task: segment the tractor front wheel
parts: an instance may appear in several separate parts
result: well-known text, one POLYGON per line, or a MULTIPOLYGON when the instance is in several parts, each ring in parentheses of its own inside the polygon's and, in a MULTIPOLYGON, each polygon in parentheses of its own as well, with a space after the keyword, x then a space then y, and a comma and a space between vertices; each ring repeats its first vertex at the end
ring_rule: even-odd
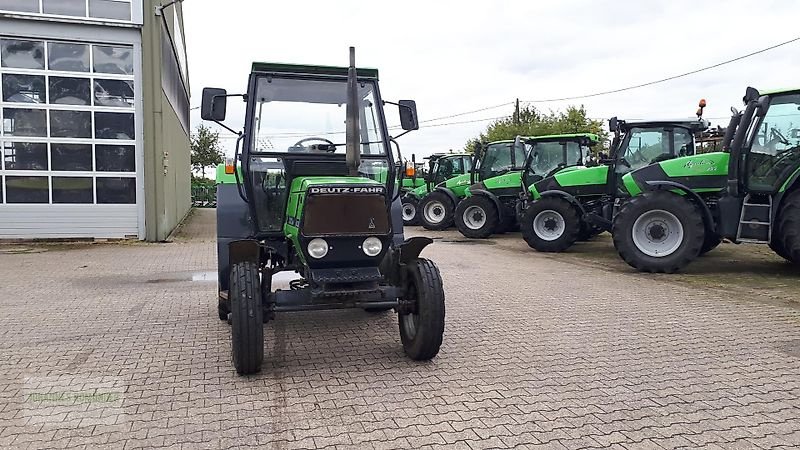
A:
POLYGON ((413 197, 407 197, 402 200, 402 216, 403 222, 405 226, 414 226, 420 224, 420 220, 418 212, 418 208, 419 200, 413 197))
POLYGON ((405 300, 413 302, 413 311, 399 315, 399 328, 402 345, 407 356, 414 360, 429 360, 437 355, 443 339, 445 316, 445 299, 442 279, 438 269, 434 263, 426 259, 420 258, 411 262, 404 267, 407 282, 405 300))
POLYGON ((800 264, 800 189, 789 194, 781 208, 776 229, 777 239, 773 234, 773 241, 777 240, 777 245, 770 245, 778 254, 794 264, 800 264))
POLYGON ((685 198, 668 192, 647 192, 633 198, 623 206, 614 220, 612 233, 614 244, 620 256, 631 266, 641 271, 660 273, 673 273, 685 267, 699 255, 705 241, 705 231, 702 216, 695 205, 685 198))
POLYGON ((492 200, 482 195, 474 195, 461 201, 455 210, 454 219, 457 228, 465 237, 472 238, 487 238, 497 231, 500 221, 499 213, 495 205, 492 200))
POLYGON ((530 247, 540 252, 561 252, 572 246, 578 239, 581 226, 581 221, 575 207, 566 200, 558 197, 546 197, 531 203, 523 215, 520 226, 523 237, 530 247))
POLYGON ((432 192, 425 197, 418 205, 419 213, 422 225, 425 229, 435 231, 441 231, 451 226, 453 222, 454 205, 450 198, 445 194, 441 192, 432 192))
POLYGON ((231 333, 233 366, 240 375, 246 375, 256 373, 260 371, 264 356, 263 313, 263 308, 261 288, 258 265, 253 262, 243 262, 235 264, 231 267, 229 296, 231 313, 231 333))

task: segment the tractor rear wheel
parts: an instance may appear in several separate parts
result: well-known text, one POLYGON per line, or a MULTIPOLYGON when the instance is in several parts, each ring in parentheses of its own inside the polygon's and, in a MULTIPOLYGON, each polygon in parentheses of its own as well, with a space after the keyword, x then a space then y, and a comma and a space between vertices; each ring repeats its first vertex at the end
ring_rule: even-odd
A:
POLYGON ((438 269, 434 263, 426 259, 420 258, 407 264, 404 268, 407 282, 406 299, 415 302, 414 312, 399 315, 399 331, 404 350, 407 356, 414 360, 429 360, 437 355, 443 338, 445 319, 445 299, 442 279, 438 269))
MULTIPOLYGON (((778 245, 770 245, 778 254, 794 264, 800 264, 800 190, 796 190, 787 197, 781 208, 776 229, 777 238, 778 245)), ((773 240, 777 239, 773 236, 773 240)))
POLYGON ((240 375, 246 375, 256 373, 260 371, 264 356, 263 309, 261 287, 258 265, 253 262, 241 262, 234 264, 231 268, 229 293, 231 314, 231 333, 233 366, 240 375))
POLYGON ((432 192, 425 197, 419 204, 418 209, 422 226, 426 229, 436 231, 441 231, 451 226, 453 222, 454 206, 450 198, 445 194, 441 192, 432 192))
POLYGON ((697 207, 685 198, 668 192, 657 191, 644 193, 626 202, 614 219, 612 232, 614 244, 620 256, 631 266, 641 271, 663 273, 673 273, 683 268, 699 255, 705 239, 705 230, 702 217, 697 207))
POLYGON ((223 321, 227 321, 228 319, 228 315, 230 312, 229 303, 221 298, 219 298, 218 301, 218 313, 219 319, 223 321))
POLYGON ((483 195, 473 195, 461 201, 455 210, 454 217, 455 225, 462 235, 469 238, 486 238, 496 232, 500 222, 499 213, 493 201, 483 195))
POLYGON ((523 237, 530 247, 542 252, 561 252, 572 246, 577 241, 580 228, 580 219, 575 207, 566 200, 558 197, 545 197, 530 204, 523 215, 520 225, 523 237))
POLYGON ((407 197, 402 200, 402 214, 403 222, 405 226, 414 226, 420 224, 420 220, 418 212, 418 208, 419 200, 413 197, 407 197))

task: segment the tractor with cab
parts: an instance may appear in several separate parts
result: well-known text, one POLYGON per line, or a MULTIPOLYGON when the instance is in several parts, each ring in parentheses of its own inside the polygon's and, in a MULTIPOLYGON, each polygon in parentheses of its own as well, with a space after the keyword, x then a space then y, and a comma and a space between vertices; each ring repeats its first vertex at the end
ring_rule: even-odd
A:
MULTIPOLYGON (((445 299, 440 272, 433 262, 419 255, 433 240, 422 237, 404 239, 396 162, 389 143, 393 141, 386 124, 384 104, 398 106, 401 126, 406 132, 419 128, 415 103, 409 99, 393 103, 381 99, 377 70, 355 67, 355 51, 351 46, 349 67, 260 63, 253 64, 245 94, 234 95, 245 99, 244 131, 239 134, 234 158, 224 169, 234 182, 218 184, 217 235, 219 290, 218 317, 231 323, 232 363, 239 375, 259 372, 264 360, 264 326, 286 312, 357 308, 372 311, 396 310, 399 317, 399 332, 403 350, 412 360, 428 360, 437 355, 443 338, 445 319, 445 299), (295 276, 286 289, 273 286, 273 279, 284 272, 295 276)), ((224 89, 204 88, 200 116, 232 131, 224 123, 229 95, 224 89)))
MULTIPOLYGON (((482 173, 480 167, 472 173, 471 184, 466 191, 466 196, 455 209, 454 219, 457 229, 467 238, 486 238, 495 233, 516 229, 518 213, 529 196, 528 188, 531 184, 568 168, 582 166, 588 157, 590 147, 599 142, 599 136, 589 133, 572 134, 550 135, 531 137, 516 137, 514 146, 516 150, 523 149, 524 161, 521 165, 522 170, 512 170, 492 176, 488 170, 482 173)), ((514 167, 520 163, 516 159, 520 152, 516 151, 514 155, 514 167)))
POLYGON ((441 153, 428 156, 428 169, 425 175, 424 184, 404 193, 402 200, 403 224, 410 226, 420 224, 419 205, 421 200, 439 187, 448 188, 448 183, 453 184, 449 180, 468 173, 471 167, 471 155, 464 153, 441 153))
POLYGON ((641 271, 671 273, 684 268, 708 247, 724 239, 736 243, 766 244, 778 255, 795 264, 800 263, 800 89, 761 92, 749 86, 743 98, 745 107, 742 113, 734 109, 722 142, 722 151, 663 161, 626 174, 621 181, 631 197, 620 210, 614 222, 613 231, 614 244, 620 256, 631 266, 641 271))
POLYGON ((567 250, 577 241, 605 231, 610 231, 616 210, 629 195, 621 187, 623 175, 658 162, 695 154, 694 135, 706 129, 709 125, 702 117, 703 100, 696 118, 647 121, 621 120, 615 117, 609 120, 609 128, 614 135, 608 157, 601 160, 600 164, 590 167, 578 167, 573 170, 562 171, 535 182, 528 187, 529 199, 520 216, 520 226, 524 240, 533 249, 544 252, 561 252, 567 250))

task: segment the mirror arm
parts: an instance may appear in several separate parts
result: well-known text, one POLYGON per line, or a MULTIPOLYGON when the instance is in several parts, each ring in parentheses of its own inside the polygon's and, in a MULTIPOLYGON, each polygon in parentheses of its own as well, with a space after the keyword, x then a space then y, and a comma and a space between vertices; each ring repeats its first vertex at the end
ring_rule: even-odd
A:
POLYGON ((390 137, 390 141, 392 141, 414 130, 407 130, 401 133, 396 136, 390 137))
POLYGON ((215 121, 213 122, 222 127, 228 131, 236 135, 241 137, 244 133, 241 131, 236 131, 223 123, 219 121, 215 121))

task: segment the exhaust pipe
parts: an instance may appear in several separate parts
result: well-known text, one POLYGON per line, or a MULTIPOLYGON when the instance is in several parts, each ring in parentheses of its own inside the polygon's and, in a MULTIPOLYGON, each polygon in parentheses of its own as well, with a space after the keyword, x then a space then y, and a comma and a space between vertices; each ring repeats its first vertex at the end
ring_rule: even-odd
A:
POLYGON ((349 64, 347 82, 346 124, 346 162, 350 176, 358 176, 360 164, 360 141, 359 118, 359 101, 357 81, 357 71, 355 65, 355 47, 349 47, 349 64))

